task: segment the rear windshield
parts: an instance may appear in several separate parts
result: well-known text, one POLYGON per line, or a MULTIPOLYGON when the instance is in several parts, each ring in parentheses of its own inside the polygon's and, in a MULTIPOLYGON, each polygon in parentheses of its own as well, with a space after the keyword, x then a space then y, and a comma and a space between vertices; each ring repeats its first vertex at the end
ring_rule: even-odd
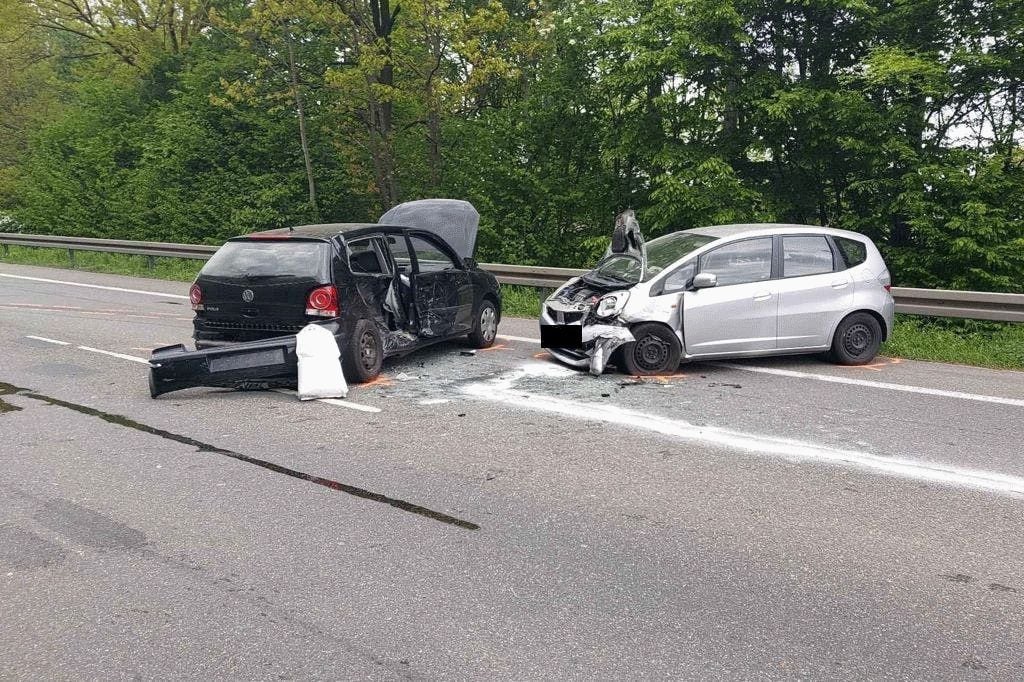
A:
POLYGON ((311 279, 321 282, 328 281, 329 246, 326 242, 316 241, 283 240, 279 241, 231 241, 224 244, 202 269, 201 274, 212 277, 252 280, 278 278, 311 279))

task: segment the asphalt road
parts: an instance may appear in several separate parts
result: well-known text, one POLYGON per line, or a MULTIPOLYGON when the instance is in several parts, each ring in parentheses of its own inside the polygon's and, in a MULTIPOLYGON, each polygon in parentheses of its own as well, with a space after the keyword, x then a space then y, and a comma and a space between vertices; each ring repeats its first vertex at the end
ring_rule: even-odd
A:
POLYGON ((0 678, 498 678, 1002 678, 1024 677, 1024 598, 1024 374, 883 358, 867 368, 842 368, 809 358, 687 365, 675 376, 641 381, 613 373, 597 378, 562 369, 539 349, 533 321, 504 319, 496 348, 465 357, 456 343, 435 347, 386 366, 383 380, 352 390, 346 401, 302 403, 290 394, 197 389, 149 399, 144 360, 152 347, 189 340, 190 316, 184 284, 2 264, 0 287, 0 678))

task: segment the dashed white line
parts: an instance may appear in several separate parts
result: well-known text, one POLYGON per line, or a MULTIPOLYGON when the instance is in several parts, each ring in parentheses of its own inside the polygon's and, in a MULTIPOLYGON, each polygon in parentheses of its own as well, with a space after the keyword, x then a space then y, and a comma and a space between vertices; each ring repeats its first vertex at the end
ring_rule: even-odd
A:
POLYGON ((518 341, 522 342, 535 343, 540 344, 540 339, 518 336, 508 335, 504 335, 498 334, 496 338, 513 341, 518 341))
POLYGON ((882 382, 782 369, 753 366, 721 362, 711 364, 715 366, 743 371, 795 378, 809 379, 826 382, 905 392, 974 401, 1024 407, 1024 400, 923 387, 886 382, 882 382))
MULTIPOLYGON (((361 404, 345 400, 329 398, 323 398, 319 399, 315 399, 315 401, 365 412, 376 413, 381 412, 381 408, 361 404)), ((274 392, 296 396, 296 391, 288 389, 273 389, 274 392)))
POLYGON ((149 364, 148 360, 144 358, 95 348, 86 346, 77 346, 78 349, 86 351, 122 359, 144 364, 149 364))
POLYGON ((184 299, 188 299, 188 296, 176 294, 124 288, 91 284, 34 277, 4 273, 0 273, 0 277, 65 285, 96 289, 105 290, 167 298, 184 299))
POLYGON ((365 405, 344 400, 325 398, 317 401, 333 405, 340 406, 365 412, 376 413, 381 412, 381 409, 376 407, 365 405))
POLYGON ((52 339, 45 337, 36 336, 30 335, 26 335, 26 339, 27 338, 47 343, 64 346, 72 345, 68 342, 52 339))

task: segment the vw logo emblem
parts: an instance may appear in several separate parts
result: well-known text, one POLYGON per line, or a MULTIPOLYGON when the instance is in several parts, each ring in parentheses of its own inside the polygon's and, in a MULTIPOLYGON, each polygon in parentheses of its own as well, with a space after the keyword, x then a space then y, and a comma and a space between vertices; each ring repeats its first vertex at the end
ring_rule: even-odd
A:
POLYGON ((244 302, 251 303, 254 299, 254 292, 250 289, 245 289, 242 293, 241 297, 244 302))

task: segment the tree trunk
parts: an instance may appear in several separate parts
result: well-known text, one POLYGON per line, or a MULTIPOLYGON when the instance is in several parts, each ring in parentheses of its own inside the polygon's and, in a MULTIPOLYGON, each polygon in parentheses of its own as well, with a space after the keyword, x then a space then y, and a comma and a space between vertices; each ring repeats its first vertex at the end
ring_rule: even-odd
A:
POLYGON ((288 55, 289 73, 292 92, 295 101, 298 121, 300 140, 308 186, 309 202, 313 220, 319 223, 320 215, 317 199, 315 182, 307 137, 304 107, 302 95, 299 87, 293 46, 291 37, 287 35, 286 39, 288 55))

